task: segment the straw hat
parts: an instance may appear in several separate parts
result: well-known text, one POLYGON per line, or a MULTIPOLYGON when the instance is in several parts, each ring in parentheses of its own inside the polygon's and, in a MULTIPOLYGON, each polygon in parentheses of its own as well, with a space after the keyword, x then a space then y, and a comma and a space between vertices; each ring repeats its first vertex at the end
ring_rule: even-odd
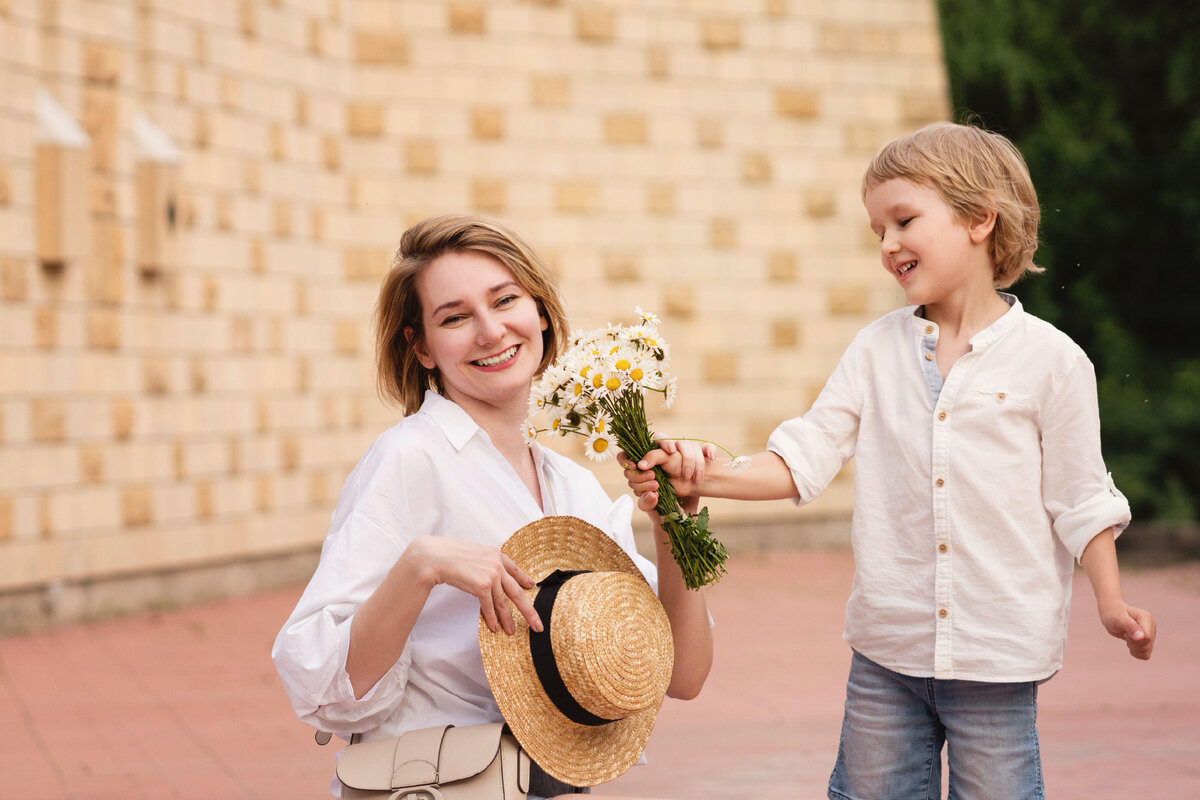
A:
POLYGON ((578 518, 559 516, 540 519, 516 531, 500 549, 540 585, 529 591, 545 627, 543 634, 532 634, 524 617, 512 606, 516 634, 492 633, 480 619, 479 638, 486 674, 502 714, 520 743, 547 774, 574 786, 592 786, 620 776, 639 759, 651 732, 673 670, 673 640, 665 610, 629 556, 607 534, 578 518))

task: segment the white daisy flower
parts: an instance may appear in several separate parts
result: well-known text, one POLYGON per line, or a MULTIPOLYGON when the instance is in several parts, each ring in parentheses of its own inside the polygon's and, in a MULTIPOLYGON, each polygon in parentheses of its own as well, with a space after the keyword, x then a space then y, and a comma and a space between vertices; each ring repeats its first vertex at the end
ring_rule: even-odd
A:
POLYGON ((674 402, 678 393, 677 378, 671 377, 665 384, 663 388, 665 395, 663 407, 669 409, 674 402))
POLYGON ((744 455, 735 457, 730 464, 730 470, 736 473, 743 470, 751 464, 753 458, 744 455))
POLYGON ((660 321, 655 314, 645 311, 638 305, 634 310, 635 316, 639 317, 643 325, 657 325, 660 321))
POLYGON ((610 433, 597 431, 593 431, 588 437, 585 446, 585 453, 588 459, 597 462, 601 462, 614 458, 617 451, 615 436, 610 433))

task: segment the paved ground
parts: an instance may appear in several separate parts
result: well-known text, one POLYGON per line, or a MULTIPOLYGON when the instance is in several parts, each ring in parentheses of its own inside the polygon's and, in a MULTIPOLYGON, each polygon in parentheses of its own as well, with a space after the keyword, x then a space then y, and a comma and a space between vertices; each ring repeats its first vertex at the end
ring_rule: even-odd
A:
MULTIPOLYGON (((333 765, 333 748, 317 748, 308 729, 294 720, 269 662, 269 646, 301 587, 250 597, 0 640, 0 796, 54 800, 61 798, 322 798, 333 765)), ((840 639, 841 613, 853 568, 848 553, 812 551, 733 556, 729 575, 709 593, 716 627, 717 660, 703 695, 690 703, 667 701, 648 749, 649 761, 597 793, 699 800, 763 797, 820 798, 835 753, 848 651, 840 639)), ((1151 663, 1136 662, 1098 626, 1086 581, 1078 581, 1066 666, 1041 694, 1041 728, 1048 795, 1056 799, 1199 798, 1200 787, 1200 563, 1126 572, 1125 587, 1129 600, 1153 609, 1160 623, 1160 642, 1151 663)))

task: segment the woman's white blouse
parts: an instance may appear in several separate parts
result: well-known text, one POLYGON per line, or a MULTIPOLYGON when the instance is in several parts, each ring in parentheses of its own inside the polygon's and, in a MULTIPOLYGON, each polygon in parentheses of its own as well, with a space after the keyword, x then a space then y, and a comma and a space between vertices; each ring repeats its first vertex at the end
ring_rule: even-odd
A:
POLYGON ((591 472, 567 458, 534 444, 533 452, 541 486, 544 512, 484 431, 457 404, 429 391, 420 410, 381 435, 371 446, 345 482, 315 573, 275 642, 272 657, 297 716, 314 727, 344 736, 361 732, 367 740, 440 724, 464 725, 497 721, 502 718, 487 683, 477 639, 479 600, 459 590, 439 585, 432 590, 399 660, 362 699, 355 700, 345 666, 354 613, 373 592, 409 543, 423 535, 446 536, 498 546, 523 525, 546 515, 574 515, 607 532, 628 553, 656 590, 655 566, 636 552, 631 525, 632 499, 625 495, 613 503, 591 472))
POLYGON ((856 570, 846 614, 845 640, 857 651, 889 669, 912 676, 1004 682, 1045 679, 1060 668, 1065 644, 1073 564, 1093 537, 1112 526, 1119 533, 1130 521, 1129 503, 1113 484, 1101 456, 1100 427, 1094 369, 1083 351, 1064 334, 1023 310, 1015 296, 1003 295, 1011 310, 970 340, 971 346, 942 381, 934 360, 939 328, 907 307, 883 317, 859 332, 809 412, 780 425, 767 444, 789 464, 801 503, 814 499, 852 456, 855 460, 852 536, 856 570))

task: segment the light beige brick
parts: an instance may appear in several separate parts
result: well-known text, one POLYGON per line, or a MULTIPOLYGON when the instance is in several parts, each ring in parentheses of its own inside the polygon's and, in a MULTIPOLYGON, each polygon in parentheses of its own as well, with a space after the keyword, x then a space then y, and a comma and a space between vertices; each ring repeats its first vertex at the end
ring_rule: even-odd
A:
POLYGON ((278 124, 272 124, 268 129, 268 148, 270 156, 273 160, 282 161, 287 157, 286 134, 282 126, 278 124))
POLYGON ((294 96, 293 101, 293 110, 292 117, 294 124, 302 127, 310 124, 311 120, 311 105, 309 95, 303 91, 297 91, 294 96))
POLYGON ((334 339, 333 343, 335 351, 346 354, 354 354, 360 351, 361 345, 361 324, 356 320, 337 320, 334 326, 334 339))
POLYGON ((750 184, 763 184, 769 182, 772 177, 772 170, 771 161, 765 152, 747 152, 742 155, 741 173, 743 181, 750 184))
POLYGON ((796 281, 799 273, 798 266, 798 260, 795 253, 790 251, 775 251, 767 255, 767 276, 769 281, 779 283, 790 283, 796 281))
POLYGON ((83 46, 83 71, 85 80, 90 83, 114 86, 119 83, 121 75, 123 62, 123 53, 115 47, 94 41, 84 41, 83 46))
POLYGON ((600 201, 600 194, 598 185, 592 181, 580 180, 560 182, 555 188, 556 208, 561 212, 571 214, 593 214, 598 210, 600 201))
POLYGON ((801 345, 801 332, 798 322, 791 318, 772 320, 770 328, 770 340, 771 346, 777 349, 795 349, 801 345))
POLYGON ((703 354, 702 365, 702 377, 705 382, 711 384, 730 384, 736 382, 738 375, 738 355, 732 351, 711 351, 703 354))
POLYGON ((50 538, 54 533, 56 528, 55 524, 54 513, 53 499, 50 495, 44 494, 37 498, 37 528, 39 535, 43 538, 50 538))
MULTIPOLYGON (((750 449, 764 448, 770 436, 780 423, 780 419, 776 417, 763 416, 759 417, 752 417, 746 420, 743 426, 745 440, 750 443, 750 449)), ((803 408, 808 409, 807 404, 803 408)))
POLYGON ((11 173, 9 166, 7 164, 0 162, 0 206, 7 205, 12 202, 11 173))
POLYGON ((87 313, 87 346, 94 349, 115 350, 121 346, 121 320, 119 315, 116 311, 105 309, 96 309, 87 313))
POLYGON ((276 236, 283 237, 288 237, 292 235, 292 212, 291 205, 284 201, 276 201, 273 205, 273 230, 276 236))
POLYGON ((391 255, 388 251, 381 248, 365 248, 358 247, 346 249, 343 256, 344 273, 346 278, 353 281, 363 280, 373 282, 377 281, 390 269, 391 261, 391 255))
POLYGON ((152 489, 148 486, 140 485, 125 487, 121 493, 121 517, 123 525, 130 528, 142 527, 150 524, 153 520, 153 500, 152 489))
POLYGON ((565 107, 570 103, 571 95, 571 82, 568 77, 561 75, 535 75, 530 80, 531 103, 534 107, 547 108, 560 108, 565 107))
POLYGON ((704 47, 710 50, 724 50, 737 48, 741 46, 742 40, 741 24, 738 20, 726 17, 719 18, 708 18, 701 21, 700 38, 704 47))
POLYGON ((192 135, 193 145, 200 150, 204 150, 211 146, 214 136, 214 124, 211 112, 205 109, 198 109, 193 113, 192 135))
POLYGON ((258 161, 247 159, 242 166, 242 187, 244 192, 249 195, 254 196, 261 194, 262 188, 262 169, 261 165, 258 161))
MULTIPOLYGON (((267 262, 266 251, 263 240, 256 238, 249 243, 248 261, 251 272, 255 274, 261 274, 267 271, 267 262)), ((290 231, 290 210, 283 212, 289 215, 286 224, 290 231)), ((279 224, 277 219, 277 233, 279 224)))
POLYGON ((826 292, 827 306, 829 313, 834 316, 859 315, 866 314, 869 306, 869 293, 866 287, 861 285, 839 285, 829 287, 826 292))
POLYGON ((176 440, 172 446, 172 455, 173 477, 178 481, 182 480, 187 477, 188 471, 187 446, 183 440, 176 440))
POLYGON ((347 107, 347 132, 352 136, 366 138, 382 136, 385 126, 385 115, 383 105, 379 103, 365 102, 350 102, 347 107))
POLYGON ((588 7, 578 7, 575 12, 575 29, 577 37, 585 42, 602 43, 612 42, 615 35, 615 18, 613 10, 606 8, 588 7))
POLYGON ((882 126, 878 123, 868 120, 854 120, 846 123, 843 127, 843 138, 846 152, 870 157, 887 140, 887 135, 882 126))
POLYGON ((280 461, 282 468, 286 471, 295 471, 300 466, 301 452, 301 448, 299 438, 294 435, 283 436, 280 442, 280 461))
POLYGON ((242 0, 238 10, 238 19, 239 29, 243 36, 250 38, 255 38, 258 33, 258 16, 254 0, 242 0))
POLYGON ((208 375, 206 364, 202 358, 194 357, 189 361, 189 385, 190 391, 194 394, 202 394, 208 389, 208 375))
POLYGON ((430 139, 419 139, 406 142, 404 146, 404 158, 406 170, 411 174, 429 175, 438 173, 438 148, 436 142, 430 139))
POLYGON ((28 297, 29 289, 29 264, 27 260, 16 258, 0 258, 0 299, 7 301, 22 301, 28 297))
POLYGON ((471 111, 471 130, 475 139, 484 140, 496 140, 505 138, 505 116, 502 110, 495 108, 476 108, 471 111))
POLYGON ((646 73, 648 78, 659 80, 665 79, 671 77, 670 56, 667 50, 662 47, 649 47, 646 52, 646 73))
POLYGON ((710 246, 719 249, 724 249, 736 247, 738 243, 738 237, 737 222, 731 218, 715 218, 710 221, 710 246))
POLYGON ((860 22, 827 21, 821 24, 818 31, 818 41, 821 52, 832 55, 843 56, 847 55, 881 57, 896 54, 898 38, 890 26, 860 22))
POLYGON ((803 119, 815 119, 820 113, 819 93, 815 89, 803 88, 780 88, 775 91, 775 109, 777 114, 784 117, 803 119))
POLYGON ((239 353, 247 353, 252 351, 254 346, 253 329, 253 321, 246 316, 235 316, 230 321, 230 346, 233 351, 239 353))
POLYGON ((909 91, 902 93, 900 99, 901 120, 908 127, 919 127, 936 121, 945 120, 948 116, 948 102, 943 93, 909 91))
POLYGON ((66 417, 67 413, 65 401, 56 397, 37 397, 32 400, 30 406, 30 420, 32 437, 33 441, 50 442, 59 442, 65 440, 66 430, 66 417))
POLYGON ((275 506, 275 489, 274 482, 270 476, 266 475, 260 475, 255 480, 255 487, 256 509, 260 512, 266 512, 272 510, 275 506))
POLYGON ((644 115, 632 112, 608 113, 603 120, 605 141, 613 145, 634 145, 645 144, 648 140, 648 124, 644 115))
POLYGON ((472 207, 475 211, 490 213, 500 213, 505 211, 507 207, 507 192, 506 181, 499 179, 478 178, 472 180, 470 194, 472 207))
POLYGON ((341 146, 339 140, 334 135, 324 135, 321 140, 321 158, 323 166, 329 170, 338 170, 341 165, 341 146))
POLYGON ((451 32, 461 34, 483 34, 487 32, 487 18, 484 4, 480 2, 451 2, 448 9, 448 27, 451 32))
POLYGON ((214 487, 212 482, 208 480, 201 480, 196 482, 194 489, 194 506, 197 519, 208 520, 213 518, 215 514, 214 487))
POLYGON ((147 394, 158 395, 166 394, 171 391, 171 383, 170 364, 168 358, 163 356, 148 356, 142 359, 142 369, 143 389, 147 394))
POLYGON ((837 210, 836 197, 832 187, 810 187, 803 192, 803 205, 805 213, 811 218, 822 219, 835 216, 837 210))
POLYGON ((14 534, 15 525, 14 522, 14 508, 13 499, 6 495, 0 495, 0 542, 11 539, 14 534))
POLYGON ((382 30, 378 31, 359 31, 354 34, 354 57, 360 64, 376 65, 402 66, 410 64, 410 46, 408 38, 402 33, 395 31, 382 30))

